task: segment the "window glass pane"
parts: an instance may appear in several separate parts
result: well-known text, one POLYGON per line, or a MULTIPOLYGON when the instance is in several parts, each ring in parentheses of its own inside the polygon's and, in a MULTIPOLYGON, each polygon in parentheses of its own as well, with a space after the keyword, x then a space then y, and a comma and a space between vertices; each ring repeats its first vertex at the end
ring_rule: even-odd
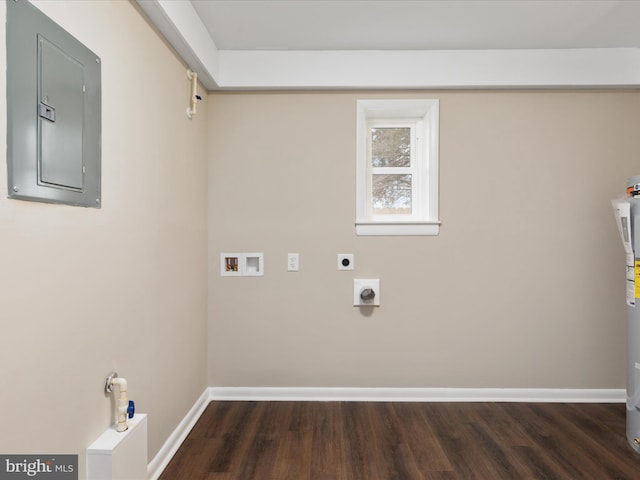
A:
POLYGON ((394 174, 374 174, 372 177, 372 207, 374 215, 399 214, 412 214, 412 174, 406 174, 398 175, 394 174))
POLYGON ((389 128, 377 128, 371 128, 372 148, 371 156, 373 167, 411 167, 411 130, 409 127, 389 128))

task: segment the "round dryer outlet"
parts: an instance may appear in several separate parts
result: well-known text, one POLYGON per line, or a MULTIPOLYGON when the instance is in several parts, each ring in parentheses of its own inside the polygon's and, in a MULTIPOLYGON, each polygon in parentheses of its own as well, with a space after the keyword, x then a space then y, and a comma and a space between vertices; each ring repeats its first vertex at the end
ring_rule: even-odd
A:
POLYGON ((354 268, 354 255, 352 254, 338 254, 338 270, 353 270, 354 268))

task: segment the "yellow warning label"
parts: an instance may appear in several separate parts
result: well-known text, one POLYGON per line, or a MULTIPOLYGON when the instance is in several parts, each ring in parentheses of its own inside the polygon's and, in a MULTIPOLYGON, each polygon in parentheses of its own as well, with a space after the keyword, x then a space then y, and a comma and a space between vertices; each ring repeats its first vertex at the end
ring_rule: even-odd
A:
POLYGON ((636 299, 640 299, 640 259, 636 258, 635 261, 634 275, 635 285, 635 297, 636 299))

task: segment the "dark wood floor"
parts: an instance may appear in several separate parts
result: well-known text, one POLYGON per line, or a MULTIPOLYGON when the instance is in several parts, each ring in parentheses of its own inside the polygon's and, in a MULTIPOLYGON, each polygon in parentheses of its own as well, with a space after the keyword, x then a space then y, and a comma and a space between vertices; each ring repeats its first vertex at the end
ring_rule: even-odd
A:
POLYGON ((640 457, 627 444, 625 436, 625 406, 621 404, 439 403, 291 402, 212 402, 161 476, 159 480, 251 480, 303 480, 480 479, 555 479, 579 480, 640 479, 640 457))

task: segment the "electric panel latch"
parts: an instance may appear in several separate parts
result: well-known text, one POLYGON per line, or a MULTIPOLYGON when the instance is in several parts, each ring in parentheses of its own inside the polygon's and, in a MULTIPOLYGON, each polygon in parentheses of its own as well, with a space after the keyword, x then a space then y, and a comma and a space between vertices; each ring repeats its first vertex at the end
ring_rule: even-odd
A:
POLYGON ((55 108, 41 102, 39 105, 39 116, 52 122, 55 122, 55 108))

